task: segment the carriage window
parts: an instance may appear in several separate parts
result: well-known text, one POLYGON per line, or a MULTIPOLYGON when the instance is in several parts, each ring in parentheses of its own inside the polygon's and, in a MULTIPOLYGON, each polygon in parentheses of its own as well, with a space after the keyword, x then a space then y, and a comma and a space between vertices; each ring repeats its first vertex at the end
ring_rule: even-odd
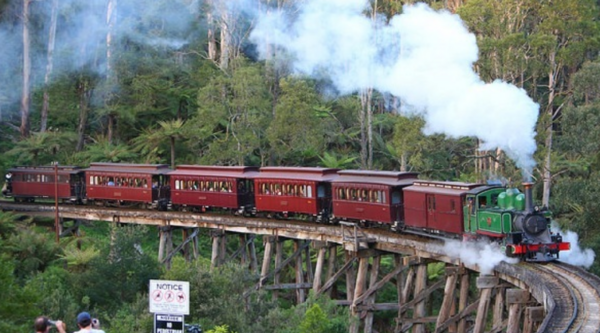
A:
POLYGON ((312 187, 311 185, 307 185, 306 190, 306 197, 312 197, 310 198, 314 197, 312 195, 312 187))
POLYGON ((317 189, 317 192, 318 198, 324 198, 325 196, 325 187, 323 185, 319 185, 317 189))
POLYGON ((452 199, 450 201, 450 211, 454 213, 455 211, 455 201, 456 200, 452 199))
POLYGON ((401 202, 401 197, 399 192, 393 192, 392 195, 392 204, 400 204, 401 202))

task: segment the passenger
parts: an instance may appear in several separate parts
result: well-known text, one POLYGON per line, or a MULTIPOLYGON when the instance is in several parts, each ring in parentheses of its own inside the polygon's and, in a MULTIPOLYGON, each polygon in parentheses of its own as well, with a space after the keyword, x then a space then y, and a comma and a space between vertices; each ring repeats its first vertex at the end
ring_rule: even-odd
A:
POLYGON ((47 317, 43 316, 37 317, 34 323, 34 328, 36 333, 45 333, 49 332, 53 324, 57 329, 59 333, 66 333, 66 327, 65 323, 60 320, 58 320, 54 322, 50 321, 47 317))
POLYGON ((113 178, 109 178, 107 185, 110 186, 115 186, 115 181, 114 183, 113 178))
MULTIPOLYGON (((77 317, 77 324, 80 329, 80 330, 73 333, 104 333, 104 331, 102 330, 93 328, 92 323, 92 319, 89 313, 87 312, 81 312, 77 317)), ((98 324, 99 326, 99 321, 98 324)))

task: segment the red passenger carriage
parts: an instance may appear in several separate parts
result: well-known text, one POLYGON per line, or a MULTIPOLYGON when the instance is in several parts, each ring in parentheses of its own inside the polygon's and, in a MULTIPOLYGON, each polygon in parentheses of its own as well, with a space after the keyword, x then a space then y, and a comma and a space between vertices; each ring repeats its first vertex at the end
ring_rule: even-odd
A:
POLYGON ((416 229, 434 233, 447 234, 457 238, 464 233, 463 205, 464 199, 468 191, 474 188, 483 186, 480 184, 457 182, 447 182, 418 180, 413 185, 404 189, 405 213, 405 226, 412 229, 416 229))
POLYGON ((402 189, 417 180, 418 173, 359 170, 346 170, 338 172, 339 177, 333 181, 333 211, 335 218, 369 223, 374 222, 389 224, 395 228, 403 219, 403 210, 402 189))
POLYGON ((258 167, 234 166, 207 166, 181 165, 169 174, 170 178, 171 196, 172 203, 175 208, 189 207, 198 208, 203 211, 207 208, 212 207, 231 209, 237 209, 239 213, 251 213, 254 208, 254 183, 252 178, 258 174, 258 167))
POLYGON ((172 170, 165 164, 135 164, 113 163, 91 163, 90 167, 85 170, 86 174, 87 194, 88 200, 106 203, 126 204, 129 203, 139 203, 151 208, 167 209, 169 199, 170 191, 168 180, 168 173, 172 170))
POLYGON ((41 166, 35 167, 19 166, 8 170, 6 188, 3 192, 6 196, 13 196, 15 201, 20 202, 25 201, 32 202, 37 198, 56 198, 56 187, 58 187, 58 198, 63 201, 67 200, 80 203, 84 195, 83 181, 84 173, 81 168, 72 166, 41 166), (58 179, 56 180, 55 174, 58 174, 58 179))
POLYGON ((331 180, 336 179, 338 169, 324 168, 280 167, 262 167, 259 174, 255 179, 255 199, 257 211, 274 212, 284 217, 292 213, 311 215, 316 221, 328 221, 331 213, 331 180))

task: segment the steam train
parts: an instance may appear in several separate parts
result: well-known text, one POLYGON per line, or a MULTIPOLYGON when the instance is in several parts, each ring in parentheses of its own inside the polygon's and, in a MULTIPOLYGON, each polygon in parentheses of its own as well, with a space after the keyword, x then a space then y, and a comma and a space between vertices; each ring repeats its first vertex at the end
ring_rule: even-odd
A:
POLYGON ((50 199, 79 204, 110 206, 134 206, 146 209, 193 211, 202 212, 218 210, 246 216, 262 216, 270 218, 311 220, 320 223, 352 222, 365 226, 382 225, 399 232, 426 234, 434 237, 493 240, 503 245, 508 256, 535 262, 547 262, 559 258, 560 251, 570 250, 570 243, 563 242, 561 234, 550 232, 550 210, 533 205, 530 183, 525 184, 525 194, 514 188, 482 184, 418 179, 418 173, 385 171, 343 170, 329 168, 287 167, 212 166, 180 165, 173 170, 166 164, 92 163, 88 168, 73 166, 20 166, 9 169, 2 193, 18 202, 33 202, 39 199, 50 199))

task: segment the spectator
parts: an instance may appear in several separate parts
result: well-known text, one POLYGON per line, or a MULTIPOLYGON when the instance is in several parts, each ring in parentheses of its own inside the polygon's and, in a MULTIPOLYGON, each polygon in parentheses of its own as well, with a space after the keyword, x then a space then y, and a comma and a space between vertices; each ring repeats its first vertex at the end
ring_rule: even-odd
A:
MULTIPOLYGON (((77 317, 77 324, 80 329, 79 331, 75 332, 76 333, 104 333, 104 331, 103 330, 95 329, 93 326, 92 318, 88 312, 81 312, 77 317)), ((98 327, 99 325, 99 320, 98 322, 98 327)))
POLYGON ((50 321, 47 317, 43 316, 41 316, 35 319, 34 328, 36 332, 37 333, 45 333, 49 332, 53 324, 54 325, 55 325, 59 333, 66 333, 66 327, 65 323, 59 320, 55 322, 50 321))
POLYGON ((99 319, 96 318, 92 318, 92 328, 96 330, 99 330, 100 328, 100 323, 99 319))

